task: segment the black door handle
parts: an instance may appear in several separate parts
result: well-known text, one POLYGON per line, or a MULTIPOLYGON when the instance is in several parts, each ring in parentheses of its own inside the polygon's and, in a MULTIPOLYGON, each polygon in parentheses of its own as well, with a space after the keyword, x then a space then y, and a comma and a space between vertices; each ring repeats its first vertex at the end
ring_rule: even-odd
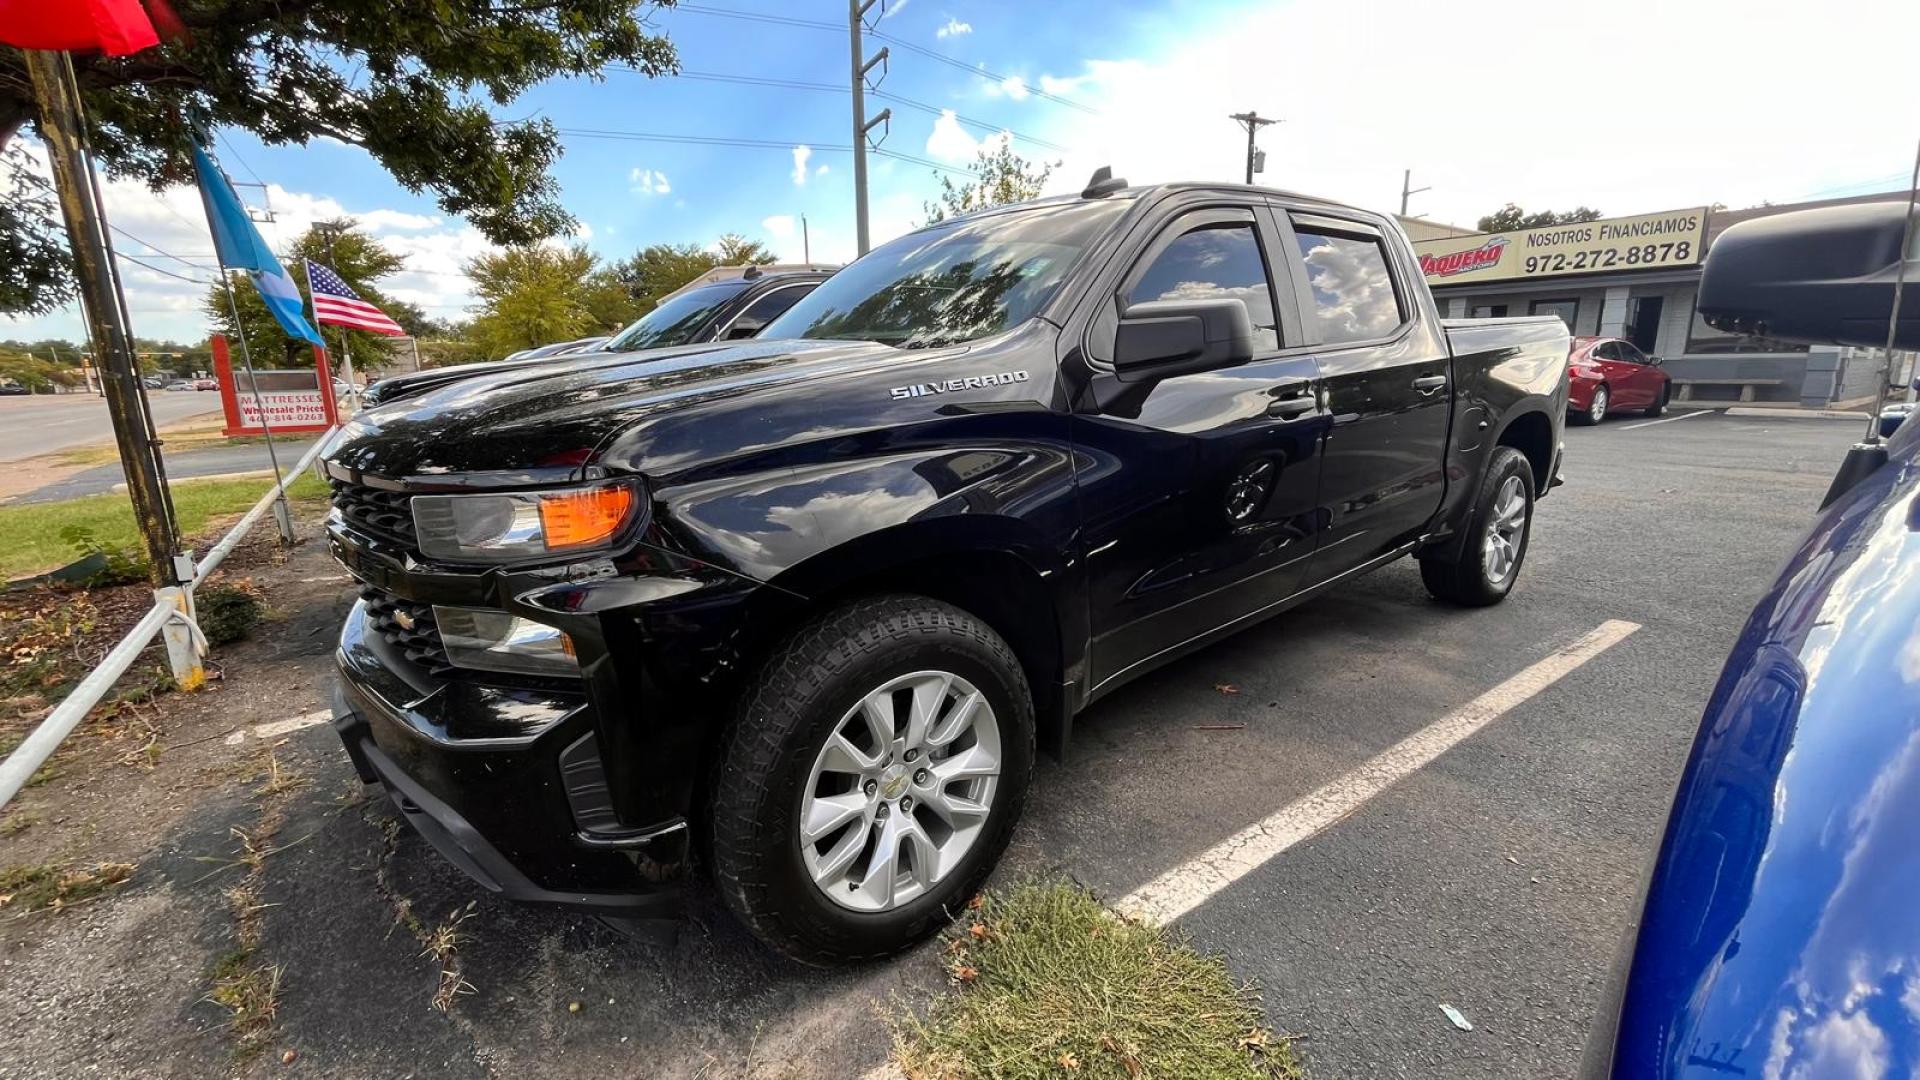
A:
POLYGON ((1298 416, 1317 409, 1317 401, 1313 393, 1307 392, 1294 396, 1271 401, 1266 410, 1266 414, 1269 418, 1282 419, 1298 416))
POLYGON ((1425 396, 1437 390, 1444 388, 1447 384, 1447 377, 1443 375, 1433 375, 1415 378, 1412 383, 1413 388, 1425 396))

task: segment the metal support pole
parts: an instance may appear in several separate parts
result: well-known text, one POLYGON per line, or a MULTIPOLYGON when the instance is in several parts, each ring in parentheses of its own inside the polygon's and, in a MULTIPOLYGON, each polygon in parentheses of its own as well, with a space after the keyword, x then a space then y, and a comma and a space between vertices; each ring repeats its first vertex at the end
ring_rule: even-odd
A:
POLYGON ((275 507, 274 516, 283 544, 290 546, 295 540, 291 515, 283 489, 284 476, 278 463, 277 450, 271 428, 270 416, 257 382, 243 323, 240 318, 230 276, 226 268, 221 266, 220 275, 239 343, 250 392, 260 416, 271 465, 278 485, 283 485, 275 507))
MULTIPOLYGON (((343 326, 337 326, 340 340, 342 367, 342 377, 351 389, 354 385, 353 363, 348 346, 347 329, 343 326)), ((325 239, 329 267, 335 274, 340 274, 334 251, 334 228, 327 227, 320 230, 325 239)), ((320 325, 316 307, 314 311, 315 327, 320 325)), ((308 291, 310 298, 313 289, 309 280, 308 291)))
POLYGON ((177 528, 152 421, 133 352, 133 341, 112 257, 91 160, 86 147, 77 85, 66 54, 26 49, 24 55, 38 107, 40 130, 47 144, 65 224, 74 257, 79 290, 132 503, 154 579, 159 586, 179 585, 183 579, 178 562, 177 528))
POLYGON ((853 163, 855 196, 857 255, 865 255, 870 249, 866 141, 869 126, 865 114, 864 84, 867 66, 863 56, 862 21, 864 14, 878 0, 849 0, 849 14, 853 143, 853 163))
POLYGON ((1417 189, 1411 189, 1411 169, 1403 170, 1403 183, 1400 204, 1400 216, 1405 217, 1408 213, 1410 195, 1431 191, 1431 186, 1417 189))

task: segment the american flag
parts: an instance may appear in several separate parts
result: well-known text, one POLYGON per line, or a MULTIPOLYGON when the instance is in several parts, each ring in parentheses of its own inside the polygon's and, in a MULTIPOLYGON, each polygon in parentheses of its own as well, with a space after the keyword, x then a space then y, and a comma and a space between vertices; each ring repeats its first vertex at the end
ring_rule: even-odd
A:
POLYGON ((361 299, 336 272, 308 259, 306 265, 316 322, 325 325, 334 325, 394 336, 406 336, 406 331, 375 306, 361 299))

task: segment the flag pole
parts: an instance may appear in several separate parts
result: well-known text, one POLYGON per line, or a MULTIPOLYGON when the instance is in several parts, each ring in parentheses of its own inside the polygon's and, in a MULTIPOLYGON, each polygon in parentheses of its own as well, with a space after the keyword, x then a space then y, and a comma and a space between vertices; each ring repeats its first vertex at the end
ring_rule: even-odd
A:
MULTIPOLYGON (((336 325, 340 339, 343 368, 343 376, 349 387, 350 392, 355 389, 353 362, 348 346, 347 330, 346 326, 336 325)), ((329 269, 344 282, 345 278, 338 268, 334 251, 334 228, 321 226, 320 230, 325 240, 329 269)), ((312 300, 313 294, 310 273, 308 287, 310 303, 314 304, 315 325, 319 325, 317 302, 312 300)))
POLYGON ((270 416, 261 393, 252 363, 244 326, 239 314, 230 276, 222 264, 220 275, 232 317, 251 394, 261 418, 261 424, 278 490, 275 511, 276 524, 284 544, 291 544, 294 539, 291 512, 286 498, 284 480, 271 427, 270 416))

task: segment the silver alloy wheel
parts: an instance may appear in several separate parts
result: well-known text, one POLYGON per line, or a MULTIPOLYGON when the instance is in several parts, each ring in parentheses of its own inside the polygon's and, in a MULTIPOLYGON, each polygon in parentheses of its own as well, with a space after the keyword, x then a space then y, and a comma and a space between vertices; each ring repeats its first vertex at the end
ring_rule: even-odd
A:
POLYGON ((837 724, 814 761, 801 801, 798 838, 806 869, 817 887, 837 905, 861 912, 887 912, 912 901, 950 875, 978 840, 987 822, 1001 768, 1000 730, 990 702, 969 682, 950 672, 922 671, 894 678, 865 695, 837 724))
POLYGON ((1608 391, 1605 386, 1595 387, 1588 411, 1591 421, 1595 423, 1601 422, 1605 417, 1609 401, 1608 391))
POLYGON ((1517 564, 1527 521, 1527 506, 1526 495, 1521 477, 1514 475, 1506 478, 1501 485, 1494 500, 1483 540, 1482 554, 1484 571, 1489 584, 1496 586, 1503 585, 1513 573, 1517 564))

